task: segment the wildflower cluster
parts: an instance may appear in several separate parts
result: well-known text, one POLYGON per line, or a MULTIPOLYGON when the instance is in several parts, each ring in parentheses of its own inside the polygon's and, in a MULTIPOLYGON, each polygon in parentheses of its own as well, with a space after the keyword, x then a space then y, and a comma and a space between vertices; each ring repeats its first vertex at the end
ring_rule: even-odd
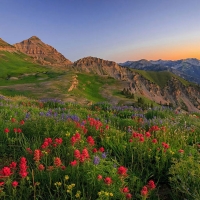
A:
POLYGON ((51 138, 45 138, 43 144, 41 145, 41 149, 46 150, 47 152, 48 148, 55 147, 56 147, 62 144, 63 140, 62 138, 55 138, 54 140, 51 138))
POLYGON ((102 199, 106 198, 106 200, 109 196, 112 197, 115 195, 111 192, 101 191, 97 193, 99 194, 98 195, 100 199, 102 199))
POLYGON ((76 132, 78 133, 75 133, 74 137, 73 135, 71 139, 71 143, 74 147, 75 143, 78 143, 81 139, 81 137, 80 133, 76 132))
POLYGON ((143 186, 142 191, 141 189, 141 194, 144 198, 145 199, 146 199, 149 193, 156 188, 156 186, 153 180, 150 180, 147 185, 143 186))
POLYGON ((75 186, 75 184, 73 183, 69 185, 66 185, 67 190, 65 191, 68 193, 72 193, 72 191, 75 186))
POLYGON ((74 156, 78 161, 82 163, 87 159, 89 159, 90 156, 87 149, 85 147, 82 151, 81 153, 80 150, 76 149, 75 151, 74 149, 74 156))
POLYGON ((20 160, 19 166, 20 170, 19 173, 22 178, 23 178, 27 177, 28 173, 27 168, 28 170, 27 161, 25 157, 22 157, 20 160))

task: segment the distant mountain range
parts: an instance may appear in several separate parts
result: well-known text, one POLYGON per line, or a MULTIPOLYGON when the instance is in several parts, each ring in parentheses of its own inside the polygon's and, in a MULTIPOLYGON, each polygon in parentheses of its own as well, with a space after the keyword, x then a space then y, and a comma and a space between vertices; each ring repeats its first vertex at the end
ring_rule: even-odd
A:
MULTIPOLYGON (((117 91, 121 86, 121 91, 124 90, 128 93, 132 94, 138 98, 142 97, 150 100, 150 102, 154 102, 165 105, 171 104, 176 107, 181 107, 186 108, 190 111, 200 111, 200 87, 196 83, 200 84, 200 61, 194 58, 174 61, 169 60, 165 61, 165 60, 150 61, 146 60, 132 61, 117 64, 116 62, 105 60, 98 58, 89 56, 89 57, 82 58, 73 63, 68 59, 66 58, 53 47, 43 42, 36 36, 32 36, 32 37, 21 42, 11 45, 1 39, 0 40, 0 69, 2 72, 0 75, 0 80, 7 84, 5 81, 14 80, 21 80, 22 77, 29 76, 30 74, 35 75, 43 73, 46 73, 48 69, 54 70, 62 68, 65 72, 69 71, 73 71, 73 73, 87 73, 105 78, 112 78, 118 81, 119 85, 112 86, 112 90, 117 91)), ((93 91, 95 96, 95 91, 93 91)))
POLYGON ((159 60, 155 61, 151 60, 149 61, 144 59, 137 61, 127 61, 123 63, 119 63, 120 66, 127 67, 140 70, 151 71, 164 71, 166 70, 171 72, 191 82, 196 82, 194 83, 200 84, 200 60, 199 60, 195 58, 190 58, 188 59, 183 59, 174 61, 170 60, 159 60))

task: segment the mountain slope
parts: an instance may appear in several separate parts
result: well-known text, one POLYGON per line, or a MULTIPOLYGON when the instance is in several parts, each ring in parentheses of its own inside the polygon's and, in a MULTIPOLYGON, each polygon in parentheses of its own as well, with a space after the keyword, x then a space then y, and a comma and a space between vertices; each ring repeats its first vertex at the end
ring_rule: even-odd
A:
POLYGON ((166 86, 167 82, 171 80, 173 78, 178 79, 183 85, 188 86, 192 84, 193 83, 191 83, 180 77, 176 75, 169 71, 151 71, 139 70, 133 69, 131 70, 138 73, 148 80, 156 84, 162 88, 166 86))
POLYGON ((180 106, 181 107, 185 109, 186 108, 191 111, 199 111, 200 107, 200 87, 188 83, 184 83, 180 78, 170 74, 170 72, 165 72, 165 74, 160 74, 159 79, 160 79, 166 80, 162 83, 162 87, 155 83, 158 81, 158 75, 154 77, 151 75, 147 75, 153 79, 151 80, 150 80, 146 78, 142 75, 136 75, 133 80, 131 86, 131 90, 136 93, 139 93, 147 98, 152 100, 158 103, 165 104, 172 104, 176 107, 180 106))
POLYGON ((0 38, 0 51, 4 51, 15 52, 16 50, 16 48, 3 40, 0 38))
POLYGON ((73 63, 72 62, 64 57, 61 53, 59 53, 56 49, 49 45, 42 42, 38 37, 34 36, 32 36, 32 37, 19 43, 14 44, 15 48, 19 51, 24 53, 34 58, 34 60, 38 62, 43 65, 56 66, 56 67, 65 66, 66 66, 73 63))
POLYGON ((9 44, 1 39, 0 42, 0 86, 13 85, 19 84, 36 83, 46 80, 51 80, 55 77, 60 75, 62 73, 60 70, 52 69, 48 67, 40 65, 39 64, 35 62, 33 58, 23 53, 18 51, 15 47, 9 44))
POLYGON ((9 79, 9 78, 14 76, 16 77, 20 75, 22 75, 26 73, 41 72, 45 71, 45 68, 35 63, 34 62, 33 58, 30 57, 18 51, 17 51, 15 47, 9 44, 1 39, 0 42, 0 69, 1 73, 0 74, 0 78, 5 79, 9 79))

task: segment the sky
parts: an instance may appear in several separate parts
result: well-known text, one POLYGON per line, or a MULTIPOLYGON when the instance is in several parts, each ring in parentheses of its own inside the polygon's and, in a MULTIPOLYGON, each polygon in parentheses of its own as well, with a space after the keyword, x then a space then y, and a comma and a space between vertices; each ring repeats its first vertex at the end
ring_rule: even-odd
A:
POLYGON ((11 44, 20 42, 33 36, 37 36, 45 43, 54 47, 68 59, 74 62, 82 57, 92 56, 117 62, 133 61, 142 59, 153 60, 163 59, 164 60, 173 60, 189 58, 196 58, 200 59, 200 0, 0 0, 0 38, 11 44))

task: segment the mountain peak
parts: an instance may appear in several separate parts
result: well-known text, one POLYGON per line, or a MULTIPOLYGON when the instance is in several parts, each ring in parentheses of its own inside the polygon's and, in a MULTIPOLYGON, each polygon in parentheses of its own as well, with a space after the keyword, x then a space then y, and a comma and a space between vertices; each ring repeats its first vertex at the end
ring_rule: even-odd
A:
POLYGON ((192 65, 200 66, 200 60, 199 60, 195 58, 186 58, 188 59, 183 59, 183 62, 186 62, 192 65))
POLYGON ((46 65, 60 67, 68 65, 72 63, 71 61, 67 59, 53 47, 43 42, 36 36, 32 36, 32 37, 19 43, 14 44, 14 45, 16 48, 18 50, 32 57, 38 62, 43 65, 46 65))
POLYGON ((121 79, 122 74, 121 73, 121 68, 116 62, 102 59, 100 58, 89 56, 78 60, 75 62, 73 64, 74 69, 81 72, 84 71, 84 72, 96 74, 106 76, 111 76, 117 79, 121 79))
POLYGON ((30 40, 40 40, 37 36, 33 36, 28 39, 30 40))

